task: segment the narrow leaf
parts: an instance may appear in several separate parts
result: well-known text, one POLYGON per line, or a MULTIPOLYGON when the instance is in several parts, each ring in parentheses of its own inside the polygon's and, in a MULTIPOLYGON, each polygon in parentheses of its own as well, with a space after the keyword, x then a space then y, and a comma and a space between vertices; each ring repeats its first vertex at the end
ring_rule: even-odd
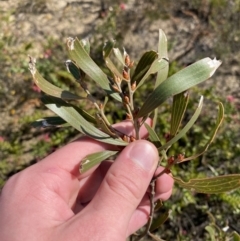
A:
POLYGON ((108 96, 105 96, 103 105, 102 109, 104 109, 106 105, 109 100, 108 96))
MULTIPOLYGON (((159 36, 158 51, 158 57, 159 59, 163 58, 168 59, 168 51, 167 40, 166 36, 162 30, 160 28, 159 32, 159 36)), ((155 85, 155 89, 160 84, 168 77, 169 67, 169 63, 167 63, 166 67, 158 71, 156 80, 155 85)))
POLYGON ((188 92, 183 92, 179 94, 178 94, 173 97, 173 102, 172 106, 171 119, 170 136, 172 137, 176 135, 181 124, 182 120, 183 117, 186 110, 187 104, 188 104, 189 96, 188 92))
POLYGON ((143 77, 139 82, 137 86, 138 89, 152 73, 153 74, 167 67, 165 66, 168 66, 168 60, 164 58, 160 59, 155 59, 154 61, 148 70, 143 77))
POLYGON ((154 219, 153 220, 152 224, 150 228, 150 232, 152 232, 159 228, 168 218, 169 216, 169 210, 164 211, 166 212, 160 213, 159 213, 157 217, 154 219))
POLYGON ((121 79, 124 79, 123 75, 122 75, 113 63, 109 57, 108 56, 105 60, 105 62, 108 68, 113 74, 121 79))
POLYGON ((154 207, 154 212, 157 212, 159 209, 160 211, 160 209, 163 205, 163 201, 160 199, 159 199, 155 202, 154 207))
POLYGON ((205 227, 206 231, 208 232, 210 236, 210 240, 212 241, 216 241, 215 236, 215 228, 209 225, 205 227))
POLYGON ((68 125, 65 120, 64 121, 61 117, 55 116, 53 117, 46 117, 42 119, 37 120, 32 123, 32 126, 35 128, 44 127, 42 128, 51 127, 57 127, 68 126, 68 125))
POLYGON ((69 73, 71 73, 76 80, 78 81, 83 78, 84 73, 70 60, 67 60, 65 63, 67 69, 69 73))
POLYGON ((131 82, 134 83, 136 80, 136 85, 137 83, 137 86, 140 81, 145 75, 151 66, 152 64, 157 58, 158 57, 157 52, 153 51, 147 51, 149 52, 145 52, 142 57, 141 57, 139 61, 131 78, 131 82))
POLYGON ((198 107, 197 108, 191 119, 189 121, 179 133, 169 141, 165 144, 159 148, 157 149, 160 151, 169 147, 185 135, 187 131, 191 128, 196 121, 199 116, 200 115, 203 104, 203 96, 201 96, 198 107))
MULTIPOLYGON (((144 123, 144 125, 148 131, 149 135, 149 138, 152 143, 157 147, 155 148, 160 148, 162 145, 160 140, 157 134, 154 130, 154 129, 150 127, 147 123, 144 123)), ((161 150, 161 153, 163 157, 167 160, 167 155, 165 150, 161 150)))
POLYGON ((233 233, 233 241, 240 241, 240 236, 235 230, 233 233))
POLYGON ((144 125, 146 128, 149 134, 149 138, 150 140, 156 147, 157 148, 161 147, 162 145, 159 138, 157 134, 151 127, 152 126, 150 126, 146 123, 144 123, 144 125))
MULTIPOLYGON (((167 44, 167 40, 166 36, 162 30, 160 28, 159 31, 159 36, 158 53, 158 58, 169 59, 168 56, 167 44)), ((157 77, 155 83, 155 85, 154 90, 158 86, 168 77, 169 67, 169 62, 168 62, 165 68, 161 69, 157 72, 157 77)), ((157 119, 158 112, 158 108, 156 108, 152 114, 153 116, 153 128, 155 128, 157 119)))
POLYGON ((112 126, 108 126, 106 122, 104 120, 99 113, 96 113, 95 117, 96 117, 97 124, 98 126, 101 130, 109 135, 114 138, 117 138, 118 136, 111 127, 112 126))
POLYGON ((155 128, 157 123, 158 115, 158 108, 156 108, 150 115, 149 117, 152 119, 152 127, 155 128))
POLYGON ((102 71, 98 65, 92 60, 82 44, 77 38, 73 39, 74 38, 68 38, 67 43, 67 48, 71 59, 76 62, 77 66, 98 84, 102 87, 102 88, 107 94, 112 96, 115 100, 121 101, 121 97, 111 89, 109 81, 106 74, 102 71))
POLYGON ((185 158, 180 162, 188 161, 196 158, 202 155, 206 152, 210 145, 213 141, 215 137, 217 132, 223 121, 224 117, 224 108, 222 103, 220 101, 219 104, 219 108, 217 120, 215 126, 212 130, 210 134, 210 137, 208 141, 201 151, 197 154, 194 155, 190 157, 185 158))
POLYGON ((110 58, 110 55, 113 49, 115 42, 115 41, 111 40, 113 41, 110 41, 106 42, 103 48, 103 56, 106 64, 108 68, 113 74, 121 79, 123 79, 123 78, 122 74, 121 74, 113 63, 110 58))
POLYGON ((88 155, 81 161, 80 168, 80 173, 83 173, 90 169, 94 166, 100 163, 110 157, 119 152, 117 151, 107 151, 109 150, 95 153, 88 155))
POLYGON ((125 62, 122 54, 118 48, 113 48, 113 51, 116 57, 123 66, 125 65, 125 62))
POLYGON ((90 53, 90 43, 88 38, 83 38, 85 39, 81 39, 80 41, 83 47, 88 54, 90 53))
POLYGON ((85 97, 81 97, 70 92, 62 89, 52 84, 42 77, 42 76, 37 70, 35 66, 35 61, 34 59, 30 57, 29 68, 30 71, 33 77, 33 79, 36 85, 44 92, 49 95, 60 98, 64 99, 73 100, 82 99, 86 99, 85 97))
POLYGON ((128 144, 121 139, 114 139, 107 134, 98 129, 88 122, 73 106, 62 100, 47 96, 45 96, 44 101, 47 107, 54 112, 63 119, 76 129, 78 130, 82 133, 89 136, 94 139, 98 140, 98 141, 107 143, 115 145, 125 146, 128 144))
POLYGON ((219 66, 222 62, 215 60, 217 59, 212 60, 209 58, 205 58, 187 67, 168 78, 157 87, 149 96, 140 109, 136 117, 139 118, 147 115, 169 98, 169 97, 180 93, 204 81, 213 75, 215 71, 219 66))
POLYGON ((192 179, 187 182, 184 182, 181 178, 173 177, 176 183, 177 183, 184 188, 200 193, 212 194, 216 194, 231 191, 240 187, 240 174, 231 174, 233 175, 228 175, 215 177, 199 179, 192 179))
MULTIPOLYGON (((84 110, 78 107, 71 104, 68 104, 71 106, 85 119, 89 122, 95 125, 97 124, 97 123, 94 117, 84 110)), ((59 103, 59 99, 57 98, 52 97, 51 100, 49 98, 48 96, 43 96, 41 99, 41 100, 45 105, 49 103, 49 101, 50 101, 53 103, 59 103)))
POLYGON ((158 50, 158 54, 160 58, 167 58, 168 60, 168 53, 167 38, 165 34, 162 29, 159 29, 159 37, 158 50))
POLYGON ((113 49, 115 44, 115 40, 111 40, 109 41, 108 41, 104 44, 103 49, 103 57, 104 59, 108 57, 109 57, 109 56, 111 53, 113 49))
POLYGON ((89 122, 95 125, 97 124, 97 123, 94 117, 87 112, 81 108, 74 106, 73 106, 76 111, 85 119, 89 122))

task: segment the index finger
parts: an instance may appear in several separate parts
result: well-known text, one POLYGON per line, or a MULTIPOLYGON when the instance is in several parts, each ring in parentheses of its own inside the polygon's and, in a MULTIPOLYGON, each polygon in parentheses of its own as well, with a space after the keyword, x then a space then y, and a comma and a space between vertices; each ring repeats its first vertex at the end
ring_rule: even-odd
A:
MULTIPOLYGON (((75 176, 79 176, 79 166, 82 159, 89 154, 90 154, 106 150, 112 150, 117 147, 109 144, 97 141, 88 137, 84 136, 77 140, 68 144, 55 152, 51 154, 41 161, 41 165, 52 167, 56 166, 64 170, 69 172, 75 176)), ((133 125, 131 121, 124 121, 113 126, 118 130, 127 135, 131 135, 134 134, 134 129, 133 125)), ((145 138, 148 133, 145 127, 143 125, 140 130, 140 134, 141 138, 145 138)), ((152 120, 148 119, 146 122, 150 124, 152 120)), ((94 167, 91 172, 95 169, 94 167)))

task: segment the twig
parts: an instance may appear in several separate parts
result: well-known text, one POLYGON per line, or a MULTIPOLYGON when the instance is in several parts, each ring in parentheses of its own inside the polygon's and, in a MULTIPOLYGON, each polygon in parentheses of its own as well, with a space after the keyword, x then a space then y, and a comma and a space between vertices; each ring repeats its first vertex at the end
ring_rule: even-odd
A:
POLYGON ((149 231, 152 223, 154 212, 155 203, 154 205, 155 188, 155 181, 152 180, 150 183, 150 187, 151 191, 149 196, 150 202, 150 210, 148 222, 146 226, 146 228, 144 232, 140 235, 137 237, 136 241, 139 241, 144 237, 149 234, 149 231))

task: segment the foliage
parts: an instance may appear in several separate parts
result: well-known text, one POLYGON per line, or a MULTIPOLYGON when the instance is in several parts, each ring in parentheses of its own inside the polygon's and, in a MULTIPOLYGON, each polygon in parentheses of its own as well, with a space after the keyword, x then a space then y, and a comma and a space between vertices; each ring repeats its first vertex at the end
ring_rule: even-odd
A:
MULTIPOLYGON (((70 59, 66 61, 66 67, 86 94, 81 96, 53 85, 43 78, 36 68, 36 61, 30 56, 29 68, 35 83, 41 90, 47 94, 41 101, 59 117, 53 117, 59 127, 59 122, 66 122, 83 134, 102 142, 123 147, 136 140, 141 139, 139 133, 141 126, 145 125, 149 133, 149 140, 159 149, 159 163, 165 162, 165 170, 152 179, 150 186, 154 190, 156 179, 164 173, 169 171, 172 166, 194 159, 204 154, 214 139, 223 119, 224 113, 223 105, 219 102, 218 111, 216 122, 206 135, 207 139, 196 144, 197 153, 187 157, 179 152, 175 152, 172 156, 169 156, 171 146, 179 141, 194 124, 200 115, 203 105, 203 97, 202 95, 194 113, 185 125, 182 123, 187 109, 189 97, 189 89, 211 77, 222 62, 215 59, 205 58, 196 62, 168 77, 169 64, 166 37, 162 30, 159 30, 159 41, 158 52, 151 51, 144 53, 133 71, 134 63, 125 50, 121 52, 115 45, 115 41, 108 41, 103 48, 103 57, 109 73, 108 77, 90 57, 90 42, 85 39, 81 40, 71 38, 67 38, 67 49, 70 59), (109 102, 116 101, 121 103, 125 110, 127 119, 132 122, 137 136, 127 136, 114 128, 105 115, 105 108, 109 102), (170 114, 166 118, 171 120, 168 135, 162 143, 162 133, 157 133, 153 130, 157 127, 158 107, 168 100, 173 95, 170 114), (157 74, 153 89, 141 106, 136 105, 134 95, 152 74, 157 74), (86 83, 88 77, 104 90, 105 98, 104 103, 92 95, 86 83), (91 115, 77 104, 78 99, 90 102, 95 108, 95 114, 91 115), (153 127, 143 123, 149 116, 153 119, 153 127), (117 66, 112 60, 113 54, 118 62, 117 66)), ((211 194, 225 192, 239 187, 239 174, 215 177, 191 179, 186 183, 179 177, 174 176, 175 183, 183 187, 198 192, 211 194)), ((86 156, 80 165, 80 174, 94 166, 119 152, 108 150, 86 156)), ((146 235, 156 238, 149 230, 154 230, 165 221, 161 219, 152 219, 154 211, 153 206, 146 229, 136 240, 139 240, 146 235)), ((45 127, 53 125, 48 117, 35 122, 35 126, 45 127)), ((153 200, 153 196, 149 198, 153 200)))

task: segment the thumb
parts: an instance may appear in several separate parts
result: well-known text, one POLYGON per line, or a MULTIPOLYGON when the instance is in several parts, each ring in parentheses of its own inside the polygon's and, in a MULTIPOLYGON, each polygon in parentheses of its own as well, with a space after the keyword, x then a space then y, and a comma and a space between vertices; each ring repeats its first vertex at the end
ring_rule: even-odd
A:
POLYGON ((131 217, 141 201, 146 191, 157 166, 158 160, 158 152, 154 145, 147 141, 143 140, 139 140, 128 145, 117 158, 108 171, 98 191, 89 206, 93 205, 95 210, 99 211, 102 215, 104 222, 110 226, 113 224, 119 226, 114 229, 127 233, 126 232, 131 217))

